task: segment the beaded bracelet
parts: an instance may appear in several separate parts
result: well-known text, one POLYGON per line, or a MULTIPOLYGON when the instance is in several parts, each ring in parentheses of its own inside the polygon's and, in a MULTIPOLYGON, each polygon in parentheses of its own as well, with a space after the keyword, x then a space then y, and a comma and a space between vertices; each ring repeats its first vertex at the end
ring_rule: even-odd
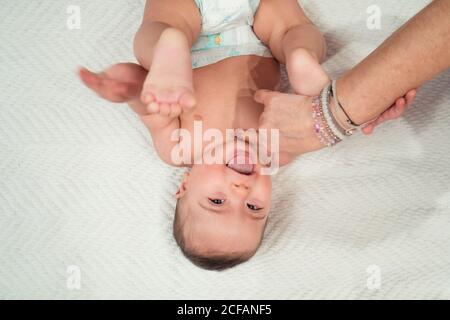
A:
POLYGON ((323 99, 322 99, 324 92, 322 92, 321 96, 317 96, 313 98, 312 107, 313 111, 312 113, 314 121, 314 130, 317 136, 323 145, 330 147, 334 146, 336 144, 342 140, 334 134, 327 121, 324 115, 322 103, 323 99))
POLYGON ((322 106, 324 113, 325 119, 330 129, 334 136, 335 136, 341 141, 346 139, 347 137, 343 131, 340 126, 336 121, 335 117, 330 108, 330 103, 329 105, 330 98, 332 94, 331 84, 328 84, 322 91, 321 96, 321 100, 322 106))

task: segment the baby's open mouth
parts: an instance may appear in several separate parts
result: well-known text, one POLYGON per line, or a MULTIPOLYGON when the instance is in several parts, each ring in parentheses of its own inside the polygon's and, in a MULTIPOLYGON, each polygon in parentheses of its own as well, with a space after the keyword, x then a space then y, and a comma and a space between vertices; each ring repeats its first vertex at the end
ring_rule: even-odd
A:
POLYGON ((250 157, 248 153, 238 153, 227 163, 227 167, 242 175, 251 175, 254 171, 255 165, 251 164, 250 157))

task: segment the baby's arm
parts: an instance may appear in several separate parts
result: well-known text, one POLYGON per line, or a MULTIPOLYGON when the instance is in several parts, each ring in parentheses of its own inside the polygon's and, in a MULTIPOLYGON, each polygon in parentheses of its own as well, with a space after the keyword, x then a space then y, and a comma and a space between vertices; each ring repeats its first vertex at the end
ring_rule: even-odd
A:
POLYGON ((180 120, 179 116, 165 116, 158 114, 149 115, 143 116, 141 118, 143 122, 147 127, 151 134, 153 143, 156 150, 160 158, 166 163, 173 166, 182 166, 178 163, 175 163, 171 157, 172 151, 179 143, 179 139, 173 140, 171 138, 178 136, 173 134, 177 132, 175 131, 180 128, 180 120))
POLYGON ((100 96, 112 102, 127 102, 132 109, 138 114, 151 133, 155 147, 160 157, 169 164, 175 165, 170 158, 170 152, 177 142, 171 140, 172 133, 180 127, 179 116, 184 108, 192 108, 195 104, 190 56, 190 48, 200 32, 201 21, 198 9, 194 1, 178 0, 151 0, 146 3, 143 20, 134 40, 134 50, 136 58, 140 64, 117 64, 98 74, 93 73, 85 69, 80 69, 80 75, 83 82, 100 96))
POLYGON ((120 63, 112 66, 100 73, 94 73, 84 68, 80 69, 80 77, 83 82, 87 86, 101 97, 111 102, 120 103, 128 103, 131 109, 135 112, 150 131, 155 148, 158 154, 163 161, 171 165, 178 166, 171 159, 171 150, 177 145, 178 141, 171 141, 171 136, 173 131, 179 128, 180 124, 179 119, 179 114, 174 113, 165 115, 157 114, 149 114, 147 110, 147 106, 141 102, 140 96, 144 82, 148 72, 144 68, 139 65, 131 63, 120 63))

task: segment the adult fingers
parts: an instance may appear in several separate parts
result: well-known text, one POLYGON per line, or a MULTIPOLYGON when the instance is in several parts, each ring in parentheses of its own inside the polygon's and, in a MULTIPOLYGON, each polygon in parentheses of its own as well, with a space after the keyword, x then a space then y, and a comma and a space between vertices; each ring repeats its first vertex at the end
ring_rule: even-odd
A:
POLYGON ((406 101, 406 107, 408 107, 412 104, 415 99, 417 95, 417 91, 415 88, 407 93, 405 97, 406 101))
POLYGON ((368 124, 363 128, 362 127, 362 132, 367 135, 369 135, 373 133, 375 127, 375 123, 373 122, 372 122, 368 124))

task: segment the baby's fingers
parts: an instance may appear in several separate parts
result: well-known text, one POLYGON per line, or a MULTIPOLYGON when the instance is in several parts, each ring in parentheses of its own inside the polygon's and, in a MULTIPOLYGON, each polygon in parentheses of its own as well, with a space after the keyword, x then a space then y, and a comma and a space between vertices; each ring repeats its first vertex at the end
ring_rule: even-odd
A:
POLYGON ((98 74, 92 72, 85 68, 80 68, 78 71, 79 76, 82 81, 87 87, 96 92, 98 92, 101 83, 101 79, 98 74))
POLYGON ((109 101, 114 102, 123 102, 127 101, 130 96, 132 96, 135 91, 138 90, 135 85, 108 78, 108 76, 103 73, 94 73, 82 67, 79 71, 79 75, 84 84, 98 95, 103 98, 109 101))

